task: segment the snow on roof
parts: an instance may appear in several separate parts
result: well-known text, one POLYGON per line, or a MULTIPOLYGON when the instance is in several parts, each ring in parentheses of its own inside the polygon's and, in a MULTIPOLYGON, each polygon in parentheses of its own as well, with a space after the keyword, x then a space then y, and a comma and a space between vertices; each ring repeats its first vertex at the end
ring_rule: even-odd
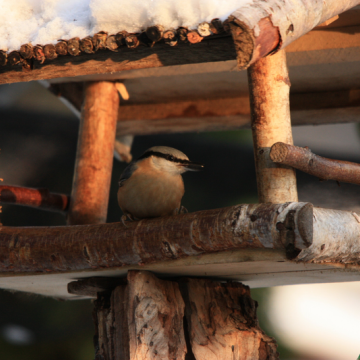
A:
POLYGON ((225 19, 245 2, 244 0, 115 0, 20 0, 13 1, 0 0, 0 49, 9 52, 15 50, 19 50, 21 45, 28 43, 35 45, 55 44, 59 39, 70 39, 75 37, 84 38, 100 31, 104 31, 110 34, 115 34, 121 30, 125 30, 130 33, 138 33, 153 25, 161 25, 166 29, 176 29, 183 26, 193 30, 199 23, 208 22, 215 18, 225 19))

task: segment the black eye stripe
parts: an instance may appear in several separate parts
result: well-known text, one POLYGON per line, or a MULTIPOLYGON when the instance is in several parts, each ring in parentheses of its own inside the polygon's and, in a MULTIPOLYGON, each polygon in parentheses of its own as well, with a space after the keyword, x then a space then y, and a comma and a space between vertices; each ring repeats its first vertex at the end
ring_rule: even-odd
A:
POLYGON ((185 164, 189 164, 191 162, 188 160, 180 159, 173 156, 174 155, 165 154, 158 152, 152 151, 150 151, 145 153, 137 160, 141 160, 152 156, 160 157, 173 162, 185 164))

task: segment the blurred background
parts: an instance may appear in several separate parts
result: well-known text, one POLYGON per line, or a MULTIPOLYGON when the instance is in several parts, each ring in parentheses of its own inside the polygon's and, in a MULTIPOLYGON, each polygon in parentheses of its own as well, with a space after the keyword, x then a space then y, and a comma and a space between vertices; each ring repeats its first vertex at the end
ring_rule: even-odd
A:
MULTIPOLYGON (((48 189, 52 192, 70 194, 73 174, 79 121, 59 100, 37 82, 0 86, 0 176, 5 184, 48 189)), ((252 295, 259 303, 258 311, 261 327, 278 341, 281 359, 323 360, 356 360, 360 352, 360 313, 358 302, 360 295, 360 283, 352 283, 287 286, 252 290, 252 295)), ((48 359, 88 360, 94 358, 92 339, 94 332, 91 301, 61 301, 23 293, 16 293, 0 290, 0 358, 8 360, 31 359, 43 360, 48 359)), ((191 160, 205 163, 204 172, 184 174, 186 192, 182 203, 190 212, 207 209, 224 207, 242 203, 257 203, 257 195, 251 134, 249 129, 240 131, 149 136, 140 136, 135 138, 132 152, 135 159, 150 146, 165 145, 177 148, 187 154, 191 160)), ((360 144, 359 127, 353 124, 294 127, 294 143, 299 146, 308 146, 319 155, 356 162, 360 162, 360 144)), ((308 201, 317 206, 360 212, 359 188, 354 185, 331 182, 321 182, 316 178, 297 172, 299 201, 308 201)), ((64 215, 23 207, 6 205, 0 215, 0 222, 7 226, 26 226, 65 225, 64 215)), ((121 212, 116 202, 117 181, 126 164, 114 160, 114 164, 108 215, 108 222, 120 221, 121 212)))

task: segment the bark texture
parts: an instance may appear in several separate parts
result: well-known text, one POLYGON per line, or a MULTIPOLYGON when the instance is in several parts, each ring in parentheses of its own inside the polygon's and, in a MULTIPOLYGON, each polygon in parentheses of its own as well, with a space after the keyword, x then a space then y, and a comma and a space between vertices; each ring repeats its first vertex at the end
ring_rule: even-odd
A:
POLYGON ((270 152, 270 157, 273 162, 289 166, 324 180, 332 180, 360 185, 360 164, 344 161, 325 158, 312 153, 309 148, 303 148, 279 142, 273 145, 270 152))
POLYGON ((298 252, 312 243, 312 205, 307 203, 286 203, 276 205, 270 204, 240 205, 222 209, 210 210, 188 214, 129 222, 126 229, 122 223, 76 226, 16 228, 2 227, 0 233, 0 271, 10 273, 49 272, 67 272, 77 270, 111 268, 152 263, 183 258, 190 256, 242 248, 277 249, 295 248, 298 252))
POLYGON ((230 15, 232 33, 237 50, 237 59, 239 69, 245 69, 256 61, 272 52, 284 48, 295 40, 329 19, 359 4, 359 0, 341 0, 315 1, 309 2, 305 0, 284 1, 276 0, 246 0, 241 7, 230 15))
POLYGON ((100 293, 95 304, 94 318, 97 331, 95 338, 96 359, 113 360, 151 360, 155 359, 170 360, 184 360, 186 352, 183 323, 184 311, 185 306, 179 290, 178 284, 174 282, 159 280, 152 274, 148 272, 129 271, 127 280, 128 284, 116 287, 111 294, 100 293))
POLYGON ((199 279, 186 279, 180 286, 186 305, 186 316, 192 352, 197 360, 273 360, 278 359, 279 355, 276 350, 277 346, 276 342, 262 331, 259 326, 256 314, 257 303, 251 299, 249 287, 234 282, 228 283, 222 283, 199 279))
POLYGON ((4 185, 0 185, 0 203, 5 203, 17 205, 21 205, 39 208, 47 210, 65 212, 63 211, 67 211, 70 199, 68 195, 60 194, 50 193, 48 189, 36 189, 21 187, 4 185))
POLYGON ((264 202, 279 203, 287 201, 298 201, 295 170, 290 168, 275 164, 272 162, 269 155, 271 146, 276 142, 281 141, 293 144, 290 115, 289 94, 290 84, 286 62, 286 56, 285 51, 281 51, 274 55, 260 60, 251 66, 248 70, 252 129, 259 201, 264 202))
POLYGON ((82 224, 105 223, 106 221, 112 169, 117 116, 119 105, 119 97, 114 83, 108 82, 95 82, 93 83, 88 83, 85 88, 85 98, 80 123, 74 177, 71 199, 68 216, 68 223, 74 225, 82 224))
POLYGON ((234 45, 231 37, 223 37, 214 39, 205 40, 195 46, 184 43, 174 47, 159 43, 152 48, 140 46, 135 49, 129 49, 124 47, 118 52, 111 52, 103 50, 99 50, 96 54, 90 54, 82 53, 77 56, 60 56, 50 62, 40 63, 35 61, 32 71, 27 72, 21 71, 21 67, 13 67, 10 65, 0 66, 0 84, 39 80, 98 74, 108 74, 122 71, 166 66, 203 63, 220 61, 235 60, 236 56, 234 45))
POLYGON ((314 223, 313 242, 309 248, 301 251, 297 258, 297 261, 319 263, 328 263, 352 265, 360 265, 360 215, 354 212, 325 209, 318 208, 314 208, 314 223))

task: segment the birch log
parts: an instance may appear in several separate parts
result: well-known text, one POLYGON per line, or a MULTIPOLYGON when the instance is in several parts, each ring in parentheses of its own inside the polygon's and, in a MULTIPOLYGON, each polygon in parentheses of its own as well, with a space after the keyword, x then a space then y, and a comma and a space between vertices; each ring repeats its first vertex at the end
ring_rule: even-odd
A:
POLYGON ((338 0, 316 1, 295 0, 291 1, 271 0, 245 0, 240 8, 233 12, 229 18, 231 25, 232 34, 237 52, 238 68, 245 69, 259 59, 273 52, 284 48, 289 44, 298 38, 304 35, 317 26, 329 19, 355 6, 360 4, 360 0, 338 0))
POLYGON ((312 153, 309 148, 303 148, 279 142, 275 144, 271 147, 270 156, 271 160, 276 163, 286 165, 302 171, 309 174, 317 177, 323 180, 332 180, 360 185, 360 164, 344 161, 325 158, 312 153))
POLYGON ((34 272, 45 273, 100 269, 149 264, 157 262, 184 258, 197 255, 239 249, 295 249, 293 257, 301 250, 312 244, 312 205, 307 203, 287 203, 285 204, 266 204, 244 205, 161 218, 143 220, 129 223, 127 228, 121 223, 76 226, 16 228, 2 226, 0 233, 0 272, 16 274, 34 272))
POLYGON ((74 178, 68 217, 69 224, 81 224, 102 223, 106 222, 108 204, 113 161, 113 157, 117 117, 119 105, 119 97, 114 83, 108 82, 96 82, 92 83, 88 83, 85 88, 85 97, 80 124, 77 149, 74 178))
POLYGON ((240 283, 223 283, 200 279, 187 279, 179 284, 186 305, 186 316, 192 352, 197 360, 272 360, 279 359, 279 355, 276 350, 277 346, 275 340, 266 335, 259 326, 256 314, 257 303, 251 299, 249 287, 245 286, 240 283))
POLYGON ((296 184, 296 178, 295 171, 291 168, 280 165, 274 164, 271 160, 269 155, 271 146, 276 142, 281 141, 291 144, 293 143, 290 117, 289 93, 290 85, 286 63, 286 55, 284 49, 276 54, 260 60, 251 66, 248 70, 252 129, 256 171, 259 202, 265 202, 278 203, 298 200, 296 184))
POLYGON ((311 246, 306 249, 301 250, 297 258, 297 261, 305 262, 343 264, 360 266, 360 215, 354 212, 314 208, 313 238, 311 246))

